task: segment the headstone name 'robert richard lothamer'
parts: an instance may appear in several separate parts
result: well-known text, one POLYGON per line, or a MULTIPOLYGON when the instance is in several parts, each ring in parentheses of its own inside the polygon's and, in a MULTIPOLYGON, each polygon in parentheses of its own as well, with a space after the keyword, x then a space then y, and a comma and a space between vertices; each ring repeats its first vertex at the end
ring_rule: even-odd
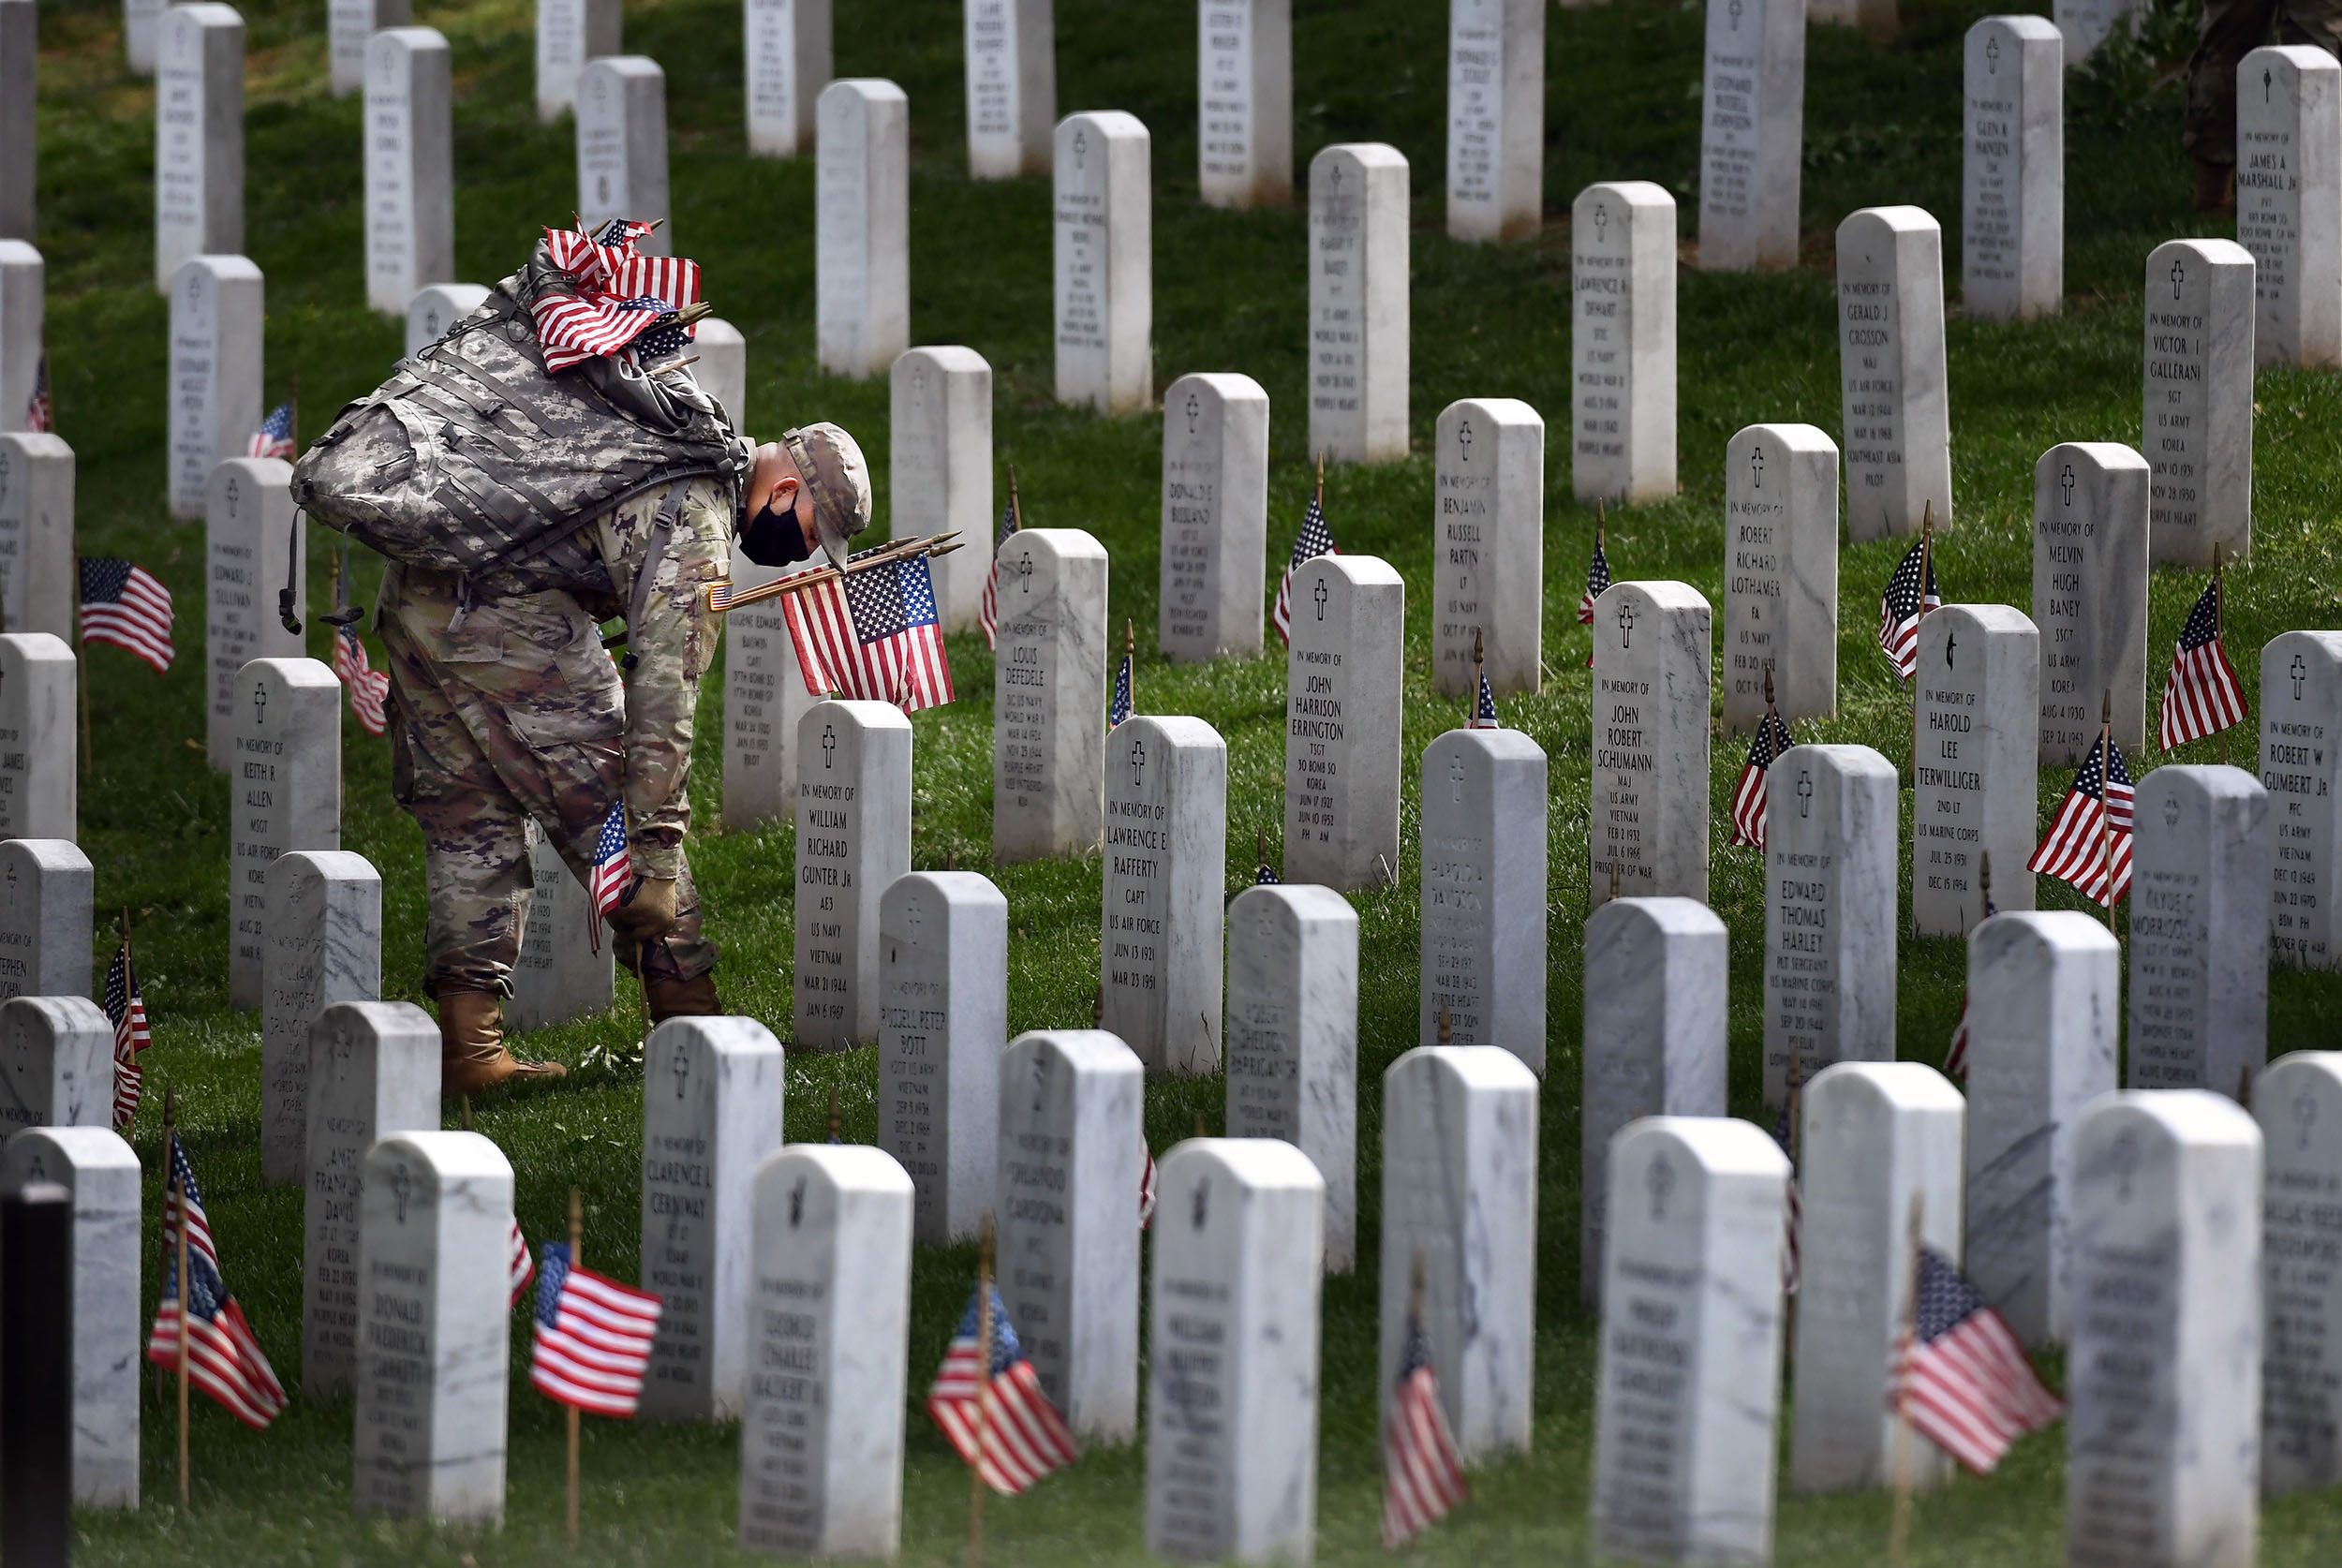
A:
POLYGON ((1699 264, 1706 271, 1779 270, 1796 265, 1801 189, 1805 24, 1803 0, 1710 0, 1706 7, 1705 56, 1700 160, 1699 264))
MULTIPOLYGON (((575 138, 579 218, 589 232, 615 217, 650 222, 671 216, 665 76, 658 62, 643 55, 615 55, 587 62, 576 77, 575 138)), ((674 243, 670 228, 664 224, 637 243, 642 255, 671 256, 674 243)))
POLYGON ((341 783, 341 682, 330 666, 309 658, 259 658, 247 663, 238 676, 231 768, 230 1005, 243 1010, 262 1004, 262 954, 267 937, 269 864, 289 850, 338 850, 341 783))
POLYGON ((751 155, 790 158, 812 149, 817 137, 817 99, 831 79, 833 67, 833 0, 747 0, 744 22, 745 112, 751 155))
POLYGON ((80 996, 92 998, 95 872, 88 856, 70 839, 18 839, 0 841, 0 998, 80 996))
POLYGON ((1930 512, 1938 529, 1952 523, 1952 508, 1940 225, 1921 208, 1905 205, 1860 209, 1841 222, 1836 236, 1847 533, 1854 541, 1919 532, 1930 512))
POLYGON ((1590 843, 1590 908, 1607 899, 1614 868, 1622 895, 1708 897, 1709 880, 1710 732, 1709 713, 1713 611, 1698 592, 1681 581, 1617 582, 1597 599, 1594 611, 1591 717, 1593 790, 1590 843))
POLYGON ((2039 761, 2042 765, 2078 764, 2098 741, 2107 696, 2112 695, 2112 739, 2127 755, 2138 756, 2145 735, 2150 465, 2137 452, 2117 443, 2063 443, 2047 451, 2036 464, 2033 616, 2041 632, 2039 761))
POLYGON ((233 771, 240 675, 254 658, 299 658, 307 651, 304 634, 286 630, 279 611, 281 590, 289 584, 295 588, 293 614, 298 620, 306 617, 306 528, 296 525, 296 510, 289 492, 290 465, 279 458, 228 457, 210 468, 205 485, 206 539, 205 650, 207 668, 206 759, 216 771, 233 771))
POLYGON ((1915 668, 1917 747, 1914 792, 1912 924, 1916 935, 1964 935, 1985 915, 1984 865, 1987 856, 1993 868, 1989 900, 2000 910, 2028 910, 2035 906, 2034 876, 2026 867, 2035 839, 2040 636, 2031 619, 2005 605, 1946 605, 1920 622, 1915 668))
POLYGON ((337 1003, 372 1001, 380 995, 381 878, 365 857, 344 851, 293 851, 278 856, 264 872, 266 908, 261 954, 262 1089, 261 1152, 263 1179, 274 1186, 303 1181, 314 1167, 304 1149, 311 1115, 310 1076, 314 1027, 323 1011, 337 1003))
POLYGON ((2336 852, 2342 850, 2342 631, 2294 631, 2281 634, 2264 645, 2260 659, 2260 777, 2274 803, 2270 922, 2273 962, 2287 967, 2330 969, 2342 962, 2342 928, 2337 928, 2342 870, 2336 852))
POLYGON ((1409 165, 1399 150, 1383 143, 1341 143, 1325 147, 1311 160, 1309 187, 1309 446, 1339 462, 1379 463, 1405 457, 1408 448, 1409 365, 1409 165))
POLYGON ((1999 321, 2054 315, 2061 309, 2064 275, 2063 40, 2054 24, 2040 16, 1988 16, 1969 27, 1964 45, 1964 120, 1962 243, 1962 310, 1971 319, 1999 321))
POLYGON ((2237 241, 2255 258, 2256 308, 2254 341, 2256 362, 2316 367, 2342 364, 2342 66, 2329 51, 2304 43, 2258 48, 2246 52, 2236 67, 2235 199, 2237 241))
POLYGON ((1058 125, 1054 140, 1055 393, 1060 404, 1084 405, 1108 416, 1136 412, 1148 407, 1152 396, 1152 315, 1150 137, 1145 125, 1126 111, 1072 113, 1058 125))
POLYGON ((1750 425, 1738 432, 1727 444, 1726 462, 1726 575, 1723 717, 1727 732, 1753 733, 1764 718, 1768 671, 1779 717, 1786 722, 1834 717, 1837 688, 1839 448, 1819 427, 1800 423, 1750 425))
POLYGON ((156 85, 155 279, 157 290, 171 288, 184 262, 201 255, 235 255, 245 246, 244 71, 245 23, 232 7, 210 3, 170 7, 159 19, 156 85))
POLYGON ((2165 765, 2146 774, 2136 788, 2129 938, 2127 1087, 2140 1089, 2205 1088, 2250 1102, 2250 1086, 2266 1062, 2270 929, 2261 914, 2270 858, 2271 802, 2268 791, 2247 772, 2229 766, 2165 765))
POLYGON ((1764 1096, 1767 1106, 1781 1107, 1796 1086, 1836 1061, 1895 1059, 1899 781, 1894 764, 1866 746, 1810 745, 1790 747, 1772 762, 1768 784, 1764 1096))
POLYGON ((1269 407, 1267 393, 1250 376, 1201 373, 1182 377, 1165 391, 1162 487, 1162 527, 1158 636, 1160 649, 1176 662, 1201 662, 1223 656, 1254 657, 1263 646, 1269 407))
POLYGON ((78 747, 76 733, 78 662, 70 646, 48 632, 0 633, 0 838, 78 838, 78 747))
POLYGON ((2231 559, 2250 550, 2253 503, 2252 457, 2256 268, 2250 252, 2228 240, 2173 240, 2156 247, 2145 265, 2142 452, 2153 468, 2149 555, 2153 563, 2209 567, 2216 545, 2231 559))
POLYGON ((1395 880, 1400 860, 1405 587, 1401 575, 1383 559, 1364 555, 1328 555, 1313 558, 1293 571, 1293 616, 1287 654, 1283 853, 1285 879, 1352 891, 1395 880))
POLYGON ((1642 180, 1591 185, 1577 197, 1572 222, 1572 369, 1574 387, 1568 433, 1574 496, 1581 502, 1600 498, 1633 503, 1671 497, 1677 490, 1677 225, 1675 200, 1663 186, 1642 180))
POLYGON ((1483 672, 1494 693, 1536 692, 1541 685, 1545 422, 1531 406, 1515 398, 1461 399, 1444 409, 1436 424, 1433 585, 1433 687, 1440 694, 1475 696, 1475 648, 1484 656, 1483 672))
POLYGON ((907 95, 896 83, 879 79, 849 79, 834 81, 820 94, 815 185, 816 345, 819 363, 828 373, 862 379, 886 371, 910 345, 909 224, 909 107, 907 95))
POLYGON ((882 894, 880 982, 878 1146, 896 1157, 915 1182, 914 1235, 923 1242, 942 1247, 978 1233, 984 1216, 994 1211, 998 1159, 1000 1059, 1006 1043, 1008 902, 995 883, 976 872, 912 872, 898 879, 882 894))
POLYGON ((1006 863, 1088 852, 1102 843, 1104 800, 1107 552, 1094 537, 1083 530, 1026 528, 1016 531, 997 550, 999 633, 995 652, 993 853, 1006 863))
POLYGON ((1418 1041, 1504 1046, 1541 1076, 1546 1061, 1546 967, 1548 758, 1527 734, 1511 729, 1458 729, 1436 737, 1422 757, 1418 1041))
POLYGON ((879 1032, 881 902, 884 890, 910 868, 912 733, 903 711, 882 701, 826 701, 808 710, 797 730, 794 1045, 819 1050, 847 1049, 875 1041, 879 1032))
POLYGON ((1130 1044, 1152 1072, 1199 1076, 1218 1071, 1222 1053, 1213 1016, 1222 1002, 1228 748, 1217 731, 1199 718, 1137 717, 1116 728, 1106 747, 1104 866, 1102 941, 1103 1026, 1130 1044))
POLYGON ((376 35, 365 52, 365 176, 367 303, 376 311, 402 315, 418 289, 453 277, 453 196, 451 52, 447 38, 433 28, 396 26, 376 35))
POLYGON ((2272 1063, 2257 1084, 2253 1108, 2265 1139, 2263 1400, 2260 1441, 2261 1487, 2270 1496, 2334 1485, 2342 1475, 2342 1370, 2334 1364, 2331 1349, 2342 1337, 2342 1142, 2335 1134, 2342 1120, 2342 1053, 2297 1052, 2272 1063))
MULTIPOLYGON (((193 518, 205 513, 210 477, 219 462, 242 456, 260 422, 264 280, 258 267, 243 256, 205 254, 188 258, 170 284, 168 411, 168 503, 173 518, 193 518)), ((172 7, 172 20, 208 7, 172 7)))

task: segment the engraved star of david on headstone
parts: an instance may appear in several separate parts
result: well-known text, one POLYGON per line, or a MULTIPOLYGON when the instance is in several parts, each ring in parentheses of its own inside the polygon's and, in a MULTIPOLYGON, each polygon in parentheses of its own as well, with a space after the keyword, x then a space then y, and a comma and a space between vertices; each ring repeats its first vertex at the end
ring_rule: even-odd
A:
POLYGON ((690 1066, 688 1053, 678 1044, 674 1056, 671 1070, 675 1082, 675 1098, 679 1101, 685 1098, 690 1066))
POLYGON ((1677 1175, 1672 1163, 1665 1154, 1661 1154, 1647 1167, 1645 1182, 1651 1204, 1651 1220, 1654 1222, 1664 1222, 1668 1202, 1677 1182, 1677 1175))
POLYGON ((1315 604, 1317 620, 1322 623, 1325 618, 1325 609, 1330 593, 1326 581, 1321 575, 1315 583, 1312 591, 1312 597, 1315 604))
POLYGON ((1134 739, 1131 750, 1131 763, 1134 788, 1143 787, 1143 771, 1146 760, 1143 739, 1134 739))
POLYGON ((1621 634, 1623 649, 1631 648, 1631 630, 1638 617, 1630 605, 1622 602, 1617 611, 1617 622, 1621 634))
POLYGON ((413 1185, 406 1165, 401 1163, 396 1166, 390 1186, 395 1207, 395 1222, 402 1226, 407 1222, 408 1205, 413 1185))
POLYGON ((791 1191, 789 1223, 793 1230, 801 1227, 807 1189, 807 1178, 801 1176, 791 1191))
POLYGON ((2296 1097, 2291 1107, 2293 1119, 2297 1129, 2297 1147, 2305 1152, 2311 1146, 2312 1130, 2319 1117, 2320 1108, 2315 1097, 2305 1090, 2296 1097))
POLYGON ((834 725, 825 723, 821 742, 821 747, 823 754, 825 770, 834 767, 834 754, 837 744, 834 725))
POLYGON ((1208 1177, 1198 1182, 1192 1194, 1191 1203, 1192 1228, 1201 1230, 1207 1222, 1209 1188, 1208 1177))
POLYGON ((1810 803, 1815 791, 1810 770, 1801 770, 1795 791, 1800 801, 1800 815, 1801 820, 1810 820, 1810 803))
POLYGON ((2183 262, 2176 257, 2172 263, 2170 275, 2173 288, 2172 299, 2175 303, 2181 299, 2181 289, 2186 275, 2183 262))
POLYGON ((2305 659, 2298 654, 2292 659, 2290 670, 2293 700, 2297 701, 2303 700, 2306 671, 2305 659))

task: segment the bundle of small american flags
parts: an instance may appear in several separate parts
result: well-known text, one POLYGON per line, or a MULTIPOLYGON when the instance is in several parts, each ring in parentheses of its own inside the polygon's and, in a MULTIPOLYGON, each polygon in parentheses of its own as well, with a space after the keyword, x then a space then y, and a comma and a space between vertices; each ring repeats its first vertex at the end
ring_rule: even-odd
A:
POLYGON ((1444 1409, 1419 1309, 1410 1309, 1404 1349, 1393 1394, 1385 1440, 1385 1483, 1381 1542, 1387 1550, 1403 1546, 1470 1496, 1444 1409))
POLYGON ((200 1191, 175 1130, 169 1136, 168 1167, 177 1189, 177 1203, 166 1208, 163 1235, 163 1293, 146 1354, 151 1364, 174 1371, 181 1363, 183 1319, 178 1270, 178 1223, 183 1214, 186 1222, 187 1294, 186 1365, 189 1383, 217 1402, 240 1422, 256 1429, 265 1428, 286 1406, 287 1396, 233 1297, 227 1291, 200 1191))
POLYGON ((385 703, 390 684, 388 673, 372 671, 363 643, 352 626, 337 628, 334 643, 334 672, 348 688, 350 709, 367 733, 378 737, 386 731, 385 703))
POLYGON ((246 455, 250 457, 291 460, 296 456, 295 423, 295 404, 289 401, 273 408, 248 441, 246 455))
POLYGON ((678 313, 701 301, 702 279, 699 265, 688 259, 638 255, 636 246, 656 226, 615 218, 591 236, 577 230, 545 230, 552 263, 575 279, 575 292, 542 291, 530 306, 547 371, 559 373, 595 357, 611 356, 630 348, 644 361, 666 357, 695 336, 696 327, 678 313))
POLYGON ((892 703, 907 713, 955 700, 928 561, 924 555, 845 572, 783 597, 783 612, 808 693, 892 703))
POLYGON ((2239 679, 2222 646, 2222 581, 2216 573, 2189 612, 2174 651, 2173 663, 2161 702, 2159 742, 2167 752, 2190 741, 2213 735, 2243 721, 2247 715, 2239 679))
POLYGON ((533 1386, 556 1402, 605 1416, 630 1417, 636 1413, 660 1309, 660 1297, 626 1286, 571 1264, 567 1243, 548 1243, 543 1246, 534 1324, 530 1380, 533 1386))
POLYGON ((1898 564, 1882 596, 1879 643, 1901 678, 1910 678, 1916 667, 1918 629, 1924 614, 1941 606, 1929 538, 1923 537, 1898 564))
POLYGON ((1312 496, 1279 589, 1271 618, 1282 643, 1289 646, 1292 619, 1292 581, 1297 569, 1318 556, 1340 554, 1323 510, 1323 485, 1322 477, 1312 496))
POLYGON ((116 1132, 127 1134, 141 1099, 142 1072, 136 1057, 152 1045, 151 1034, 128 940, 126 936, 107 971, 103 990, 103 1007, 114 1029, 114 1070, 113 1125, 116 1132))
POLYGON ((2086 757, 2055 818, 2028 864, 2028 869, 2063 880, 2093 900, 2110 908, 2123 897, 2131 881, 2134 786, 2119 747, 2103 733, 2086 757))
POLYGON ((176 655, 172 644, 173 605, 169 590, 144 570, 120 558, 84 557, 79 561, 82 643, 117 646, 143 659, 159 673, 167 673, 176 655))
POLYGON ((1770 766, 1795 743, 1788 729, 1778 717, 1776 709, 1769 704, 1739 778, 1732 802, 1733 844, 1764 850, 1766 846, 1769 775, 1770 766))
POLYGON ((2040 1383, 2013 1332, 1949 1260, 1931 1247, 1920 1247, 1914 1327, 1899 1343, 1892 1384, 1892 1403, 1913 1427, 1977 1474, 1990 1473, 2018 1437, 2051 1426, 2063 1413, 2063 1405, 2040 1383))
POLYGON ((1077 1452, 1072 1433, 1041 1387, 996 1290, 987 1281, 979 1285, 950 1345, 928 1395, 927 1410, 954 1448, 991 1489, 1008 1496, 1024 1492, 1047 1474, 1075 1461, 1077 1452), (988 1358, 980 1354, 980 1310, 989 1294, 991 1345, 988 1358))
POLYGON ((1021 528, 1020 510, 1013 468, 1010 476, 1009 499, 1004 509, 997 530, 993 561, 987 572, 980 599, 979 620, 989 648, 996 648, 999 619, 998 586, 1000 548, 1021 528))

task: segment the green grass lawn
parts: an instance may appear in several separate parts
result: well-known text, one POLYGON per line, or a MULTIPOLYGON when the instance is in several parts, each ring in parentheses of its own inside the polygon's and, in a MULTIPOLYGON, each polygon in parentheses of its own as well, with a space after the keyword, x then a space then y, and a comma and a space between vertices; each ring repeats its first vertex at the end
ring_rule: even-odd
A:
MULTIPOLYGON (((165 305, 150 287, 152 89, 124 74, 114 8, 95 0, 52 0, 42 15, 41 217, 59 429, 79 451, 83 547, 137 557, 179 595, 182 658, 161 681, 122 654, 93 652, 96 776, 82 798, 101 910, 133 909, 156 1034, 149 1084, 174 1083, 230 1280, 288 1383, 298 1366, 300 1197, 259 1184, 258 1018, 226 1006, 228 784, 202 764, 201 527, 168 522, 163 505, 165 305)), ((1569 388, 1567 202, 1593 179, 1651 178, 1678 193, 1685 242, 1695 237, 1701 11, 1689 0, 1550 13, 1545 235, 1507 246, 1459 247, 1440 232, 1445 8, 1428 0, 1297 0, 1297 167, 1329 141, 1391 141, 1415 167, 1413 458, 1331 476, 1328 514, 1344 551, 1386 555, 1409 581, 1407 756, 1460 717, 1428 683, 1431 421, 1456 396, 1519 396, 1565 428, 1569 388)), ((1948 274, 1957 279, 1961 33, 1986 7, 1917 0, 1892 50, 1827 26, 1809 35, 1803 269, 1770 277, 1681 275, 1681 497, 1612 518, 1608 551, 1620 577, 1681 577, 1721 606, 1723 444, 1746 422, 1796 420, 1839 428, 1830 232, 1857 205, 1917 201, 1945 220, 1948 274)), ((2232 231, 2187 213, 2172 50, 2184 51, 2193 14, 2157 12, 2144 45, 2068 83, 2068 311, 2033 325, 1949 324, 1957 518, 1936 558, 1948 599, 2028 603, 2033 461, 2058 439, 2139 440, 2142 259, 2164 238, 2232 231)), ((891 76, 912 98, 913 341, 973 345, 997 370, 997 457, 1017 466, 1030 523, 1090 529, 1113 549, 1112 617, 1154 624, 1160 432, 1156 416, 1106 421, 1052 407, 1047 185, 965 180, 958 6, 952 0, 845 0, 837 12, 837 73, 891 76)), ((1475 1475, 1475 1500, 1412 1555, 1430 1562, 1584 1561, 1594 1330, 1577 1307, 1578 1043, 1588 790, 1585 634, 1573 617, 1594 518, 1568 499, 1567 441, 1549 441, 1545 694, 1502 705, 1551 756, 1549 1094, 1544 1103, 1535 1445, 1475 1475)), ((1131 110, 1154 131, 1157 375, 1241 369, 1272 396, 1272 564, 1290 544, 1306 494, 1304 214, 1207 211, 1195 200, 1194 8, 1174 0, 1060 0, 1060 106, 1131 110)), ((85 1562, 561 1562, 559 1415, 515 1379, 508 1525, 490 1540, 352 1520, 348 1406, 298 1406, 262 1435, 198 1402, 194 1516, 174 1514, 169 1405, 149 1398, 145 1509, 78 1521, 85 1562)), ((705 264, 712 300, 750 339, 750 429, 835 418, 884 454, 887 389, 822 377, 812 360, 812 165, 744 156, 738 6, 714 0, 633 0, 626 42, 667 67, 677 246, 705 264)), ((384 374, 401 329, 363 308, 359 102, 327 97, 321 7, 248 4, 248 250, 269 276, 268 401, 300 370, 307 433, 384 374)), ((1378 1561, 1373 1347, 1381 1072, 1416 1039, 1413 851, 1394 890, 1362 895, 1360 1271, 1326 1289, 1319 1556, 1328 1562, 1378 1561)), ((458 273, 493 282, 574 204, 571 130, 534 123, 527 4, 421 5, 455 47, 458 273)), ((2342 377, 2268 371, 2259 381, 2257 549, 2230 577, 2229 644, 2251 689, 2261 643, 2285 629, 2338 626, 2333 448, 2342 433, 2342 377)), ((511 1155, 530 1235, 555 1235, 571 1185, 587 1194, 589 1257, 624 1278, 635 1269, 639 1084, 601 1070, 482 1109, 479 1125, 511 1155)), ((655 1429, 588 1420, 586 1559, 628 1562, 730 1561, 737 1448, 731 1429, 655 1429)), ((693 780, 699 866, 732 1006, 783 1028, 790 1015, 791 830, 718 834, 720 762, 711 738, 693 780)), ((1177 669, 1142 658, 1140 711, 1203 716, 1230 744, 1230 889, 1248 878, 1255 832, 1280 836, 1283 672, 1279 658, 1177 669)), ((1096 860, 999 868, 1012 909, 1011 1029, 1087 1024, 1096 976, 1100 868, 1096 860)), ((2028 1440, 1991 1481, 1962 1480, 1917 1506, 1914 1561, 2049 1564, 2062 1561, 2062 1435, 2028 1440)), ((917 715, 913 865, 986 865, 990 662, 980 638, 952 643, 960 703, 917 715)), ((1144 1468, 1138 1450, 1107 1451, 986 1515, 994 1562, 1138 1561, 1144 1468)), ((386 746, 345 725, 345 842, 384 871, 387 992, 417 997, 423 910, 418 833, 388 800, 386 746)), ((1906 755, 1909 703, 1873 643, 1875 604, 1898 547, 1877 542, 1843 555, 1839 717, 1806 734, 1906 755)), ((1751 851, 1716 849, 1712 900, 1733 930, 1733 1106, 1758 1115, 1762 866, 1751 851)), ((904 1561, 959 1561, 967 1475, 916 1410, 910 1414, 904 1561)), ((1883 1561, 1888 1501, 1867 1495, 1782 1502, 1779 1561, 1851 1566, 1883 1561)), ((1897 997, 1904 1056, 1939 1062, 1960 1002, 1962 945, 1908 941, 1897 997)), ((791 1061, 790 1133, 816 1137, 835 1089, 848 1139, 874 1135, 876 1063, 868 1051, 791 1061)), ((969 1289, 971 1248, 918 1255, 910 1372, 923 1389, 969 1289)), ((2342 981, 2288 972, 2272 978, 2271 1053, 2333 1043, 2342 981)), ((2263 1561, 2307 1566, 2342 1559, 2342 1515, 2329 1496, 2268 1508, 2263 1561)), ((1151 1085, 1147 1127, 1157 1149, 1220 1117, 1219 1081, 1151 1085)), ((571 1062, 632 1034, 633 994, 614 1013, 525 1043, 571 1062)), ((2152 585, 2155 680, 2201 581, 2159 572, 2152 585)), ((1712 765, 1718 846, 1740 747, 1719 742, 1712 765)), ((701 733, 720 735, 719 679, 708 684, 701 733)), ((136 1142, 154 1169, 159 1115, 149 1108, 136 1142)), ((322 536, 310 602, 325 603, 322 536)))

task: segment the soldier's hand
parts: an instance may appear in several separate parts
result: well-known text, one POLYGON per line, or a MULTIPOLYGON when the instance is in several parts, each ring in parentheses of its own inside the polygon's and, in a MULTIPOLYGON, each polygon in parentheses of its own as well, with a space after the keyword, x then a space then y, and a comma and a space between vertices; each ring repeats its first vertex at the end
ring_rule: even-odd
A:
POLYGON ((635 950, 643 944, 660 939, 673 927, 677 917, 678 883, 674 879, 637 878, 609 917, 618 935, 622 950, 635 950))

